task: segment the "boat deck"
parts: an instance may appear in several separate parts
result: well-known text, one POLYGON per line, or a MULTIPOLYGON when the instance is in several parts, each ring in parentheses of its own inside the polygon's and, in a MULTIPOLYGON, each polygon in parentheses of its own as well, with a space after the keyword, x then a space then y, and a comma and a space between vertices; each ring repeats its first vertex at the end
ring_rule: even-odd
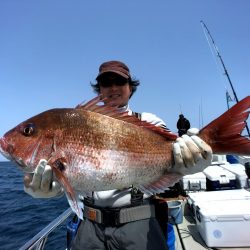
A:
POLYGON ((227 248, 224 247, 222 248, 215 247, 211 248, 207 246, 201 237, 197 229, 195 222, 195 220, 192 215, 190 210, 189 209, 187 204, 185 204, 184 207, 184 211, 183 222, 180 224, 175 225, 174 229, 175 231, 175 236, 176 240, 175 244, 176 250, 207 250, 245 250, 249 249, 250 250, 250 247, 243 247, 237 248, 233 247, 227 248))

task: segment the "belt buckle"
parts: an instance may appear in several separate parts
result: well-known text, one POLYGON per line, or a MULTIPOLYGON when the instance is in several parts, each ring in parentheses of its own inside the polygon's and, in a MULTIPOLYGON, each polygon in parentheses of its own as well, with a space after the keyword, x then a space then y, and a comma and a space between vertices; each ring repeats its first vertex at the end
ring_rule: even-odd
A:
POLYGON ((97 213, 95 209, 89 208, 88 207, 87 215, 88 219, 93 220, 91 221, 96 221, 97 219, 97 213))
POLYGON ((102 223, 107 226, 116 226, 120 225, 120 209, 113 209, 115 210, 108 209, 104 209, 102 212, 102 223))

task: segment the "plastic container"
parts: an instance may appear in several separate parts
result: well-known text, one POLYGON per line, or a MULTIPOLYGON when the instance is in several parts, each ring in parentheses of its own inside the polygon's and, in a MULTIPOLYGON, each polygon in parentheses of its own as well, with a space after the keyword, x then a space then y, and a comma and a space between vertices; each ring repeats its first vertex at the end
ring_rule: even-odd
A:
POLYGON ((241 164, 225 164, 227 165, 222 165, 221 167, 235 174, 236 178, 236 187, 239 188, 244 188, 248 187, 247 179, 248 179, 245 169, 245 166, 241 164))
POLYGON ((239 160, 237 156, 235 155, 226 155, 227 161, 232 164, 239 163, 239 160))
POLYGON ((206 190, 206 177, 204 173, 202 172, 197 172, 199 173, 188 175, 186 175, 182 177, 181 182, 183 190, 188 191, 199 191, 206 190))
POLYGON ((175 250, 175 239, 174 226, 172 224, 168 223, 167 232, 167 241, 168 249, 171 250, 175 250))
POLYGON ((245 163, 250 162, 250 156, 239 156, 238 155, 239 163, 244 165, 245 163))
POLYGON ((212 165, 218 165, 225 164, 229 163, 227 161, 226 155, 223 155, 213 154, 212 163, 212 165))
POLYGON ((67 248, 66 248, 67 250, 70 249, 77 232, 79 226, 81 222, 81 220, 75 215, 67 224, 66 229, 67 227, 67 248))
POLYGON ((243 247, 250 246, 250 239, 249 235, 250 229, 250 200, 223 200, 219 201, 211 201, 204 204, 200 207, 196 209, 196 218, 197 228, 201 236, 205 242, 208 247, 243 247))
POLYGON ((250 200, 250 192, 244 189, 236 189, 232 190, 225 190, 215 191, 203 192, 189 193, 188 195, 187 202, 193 213, 194 216, 195 214, 195 207, 197 206, 201 207, 201 206, 205 205, 211 201, 233 200, 237 201, 238 200, 250 200))
POLYGON ((167 201, 168 206, 168 210, 169 222, 172 224, 179 224, 183 222, 183 217, 182 202, 177 200, 173 200, 175 201, 167 201))
POLYGON ((204 169, 203 173, 205 174, 207 179, 206 178, 207 190, 210 191, 220 190, 231 189, 236 188, 236 175, 231 172, 225 169, 220 166, 215 166, 210 166, 205 169, 204 169))

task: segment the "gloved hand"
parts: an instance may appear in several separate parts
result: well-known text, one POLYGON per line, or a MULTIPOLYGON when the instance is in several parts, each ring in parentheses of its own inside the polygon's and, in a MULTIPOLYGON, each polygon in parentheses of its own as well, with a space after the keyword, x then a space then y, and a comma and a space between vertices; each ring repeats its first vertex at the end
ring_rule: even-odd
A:
POLYGON ((207 166, 211 165, 212 157, 212 150, 210 146, 198 136, 199 132, 198 128, 192 128, 187 131, 187 134, 183 135, 177 139, 173 145, 173 152, 175 164, 171 170, 171 172, 179 173, 185 175, 191 174, 203 171, 207 166))
POLYGON ((63 190, 60 184, 55 180, 53 180, 53 174, 52 169, 48 164, 47 166, 47 161, 43 159, 41 159, 35 170, 33 175, 29 174, 30 175, 25 175, 24 180, 24 191, 30 195, 35 198, 49 198, 57 196, 63 193, 63 190))

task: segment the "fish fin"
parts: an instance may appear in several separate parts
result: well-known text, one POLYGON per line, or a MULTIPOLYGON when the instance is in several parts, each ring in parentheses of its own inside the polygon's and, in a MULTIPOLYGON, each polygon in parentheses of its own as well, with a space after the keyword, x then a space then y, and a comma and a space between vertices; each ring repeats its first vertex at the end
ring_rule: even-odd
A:
POLYGON ((172 186, 180 180, 183 176, 183 175, 176 173, 169 173, 165 175, 164 175, 157 180, 158 181, 153 182, 148 185, 141 185, 138 187, 143 193, 151 195, 155 194, 164 193, 167 188, 172 186))
POLYGON ((72 210, 78 217, 79 218, 82 220, 83 220, 83 207, 84 209, 83 201, 81 201, 78 197, 78 195, 77 195, 75 200, 72 200, 71 196, 66 192, 65 192, 68 202, 72 210))
POLYGON ((62 159, 57 159, 55 162, 51 163, 49 163, 53 170, 58 181, 63 187, 68 201, 71 208, 77 215, 80 219, 83 219, 82 205, 81 202, 72 187, 70 183, 64 174, 62 169, 65 167, 65 162, 62 162, 62 159))
POLYGON ((105 105, 98 105, 98 104, 103 102, 104 100, 101 96, 101 95, 94 98, 85 104, 81 104, 76 107, 77 108, 83 109, 89 111, 97 113, 111 117, 115 119, 121 120, 125 122, 130 123, 143 128, 148 129, 156 133, 161 135, 167 139, 170 140, 176 140, 177 136, 177 135, 166 129, 159 126, 155 126, 155 125, 145 121, 142 121, 135 116, 133 115, 129 115, 127 111, 121 113, 117 106, 116 108, 107 104, 105 105))
POLYGON ((219 117, 210 123, 206 126, 200 131, 199 136, 210 145, 212 149, 214 154, 229 154, 246 155, 250 155, 250 140, 242 135, 241 134, 246 125, 246 121, 248 117, 250 112, 248 110, 250 107, 250 95, 239 102, 228 110, 219 117))

